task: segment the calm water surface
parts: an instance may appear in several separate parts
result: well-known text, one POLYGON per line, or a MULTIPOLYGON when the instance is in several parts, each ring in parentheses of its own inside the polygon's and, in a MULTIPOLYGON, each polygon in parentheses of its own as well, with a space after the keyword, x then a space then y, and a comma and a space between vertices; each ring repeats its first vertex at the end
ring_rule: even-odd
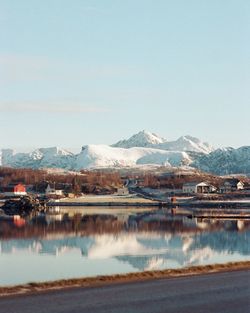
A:
POLYGON ((250 220, 201 220, 193 219, 183 216, 173 216, 166 210, 140 210, 132 208, 120 209, 91 208, 87 209, 61 208, 58 214, 44 216, 31 220, 27 220, 25 225, 19 225, 8 222, 0 222, 0 286, 14 285, 29 282, 45 281, 68 278, 93 276, 107 274, 123 273, 172 268, 180 268, 192 265, 198 265, 250 260, 250 220))

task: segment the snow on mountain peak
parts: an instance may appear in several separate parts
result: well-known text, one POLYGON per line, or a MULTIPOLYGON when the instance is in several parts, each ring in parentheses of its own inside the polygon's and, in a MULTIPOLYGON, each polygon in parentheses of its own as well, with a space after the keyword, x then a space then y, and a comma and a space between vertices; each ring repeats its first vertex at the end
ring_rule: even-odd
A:
POLYGON ((143 130, 132 136, 128 139, 122 140, 111 146, 114 147, 126 148, 139 147, 152 147, 152 145, 155 145, 166 142, 166 139, 161 137, 154 133, 148 132, 150 131, 143 130))
POLYGON ((212 146, 207 143, 203 142, 199 139, 195 137, 188 135, 184 136, 182 136, 175 141, 169 142, 165 144, 165 148, 168 150, 185 151, 190 151, 199 153, 203 153, 207 154, 213 151, 214 150, 212 146))
POLYGON ((63 149, 60 148, 56 146, 55 147, 43 148, 37 149, 44 155, 72 155, 72 153, 63 149))
POLYGON ((14 150, 8 149, 2 150, 1 162, 3 166, 21 167, 42 168, 50 167, 53 168, 60 168, 60 167, 68 169, 72 168, 72 160, 75 156, 73 154, 65 150, 61 149, 57 147, 50 147, 48 148, 41 148, 37 149, 32 152, 28 153, 14 153, 14 150))
POLYGON ((1 166, 8 166, 16 168, 59 168, 67 170, 80 170, 86 168, 117 167, 133 167, 143 165, 162 165, 170 167, 190 166, 204 171, 221 175, 239 173, 250 174, 250 147, 247 146, 236 149, 232 148, 221 148, 208 153, 209 145, 204 144, 196 138, 189 136, 184 136, 173 142, 166 142, 152 145, 152 147, 143 147, 121 148, 113 147, 105 145, 90 145, 84 146, 79 154, 73 154, 56 147, 38 149, 30 153, 15 153, 10 149, 3 149, 0 153, 1 160, 0 161, 1 166))
POLYGON ((4 149, 0 150, 0 165, 18 168, 58 168, 68 170, 78 170, 86 168, 115 167, 133 167, 143 165, 163 165, 171 167, 188 166, 204 171, 221 175, 240 173, 250 174, 250 147, 247 146, 236 149, 229 147, 215 150, 208 144, 203 142, 197 138, 188 135, 180 137, 175 141, 169 141, 150 132, 144 130, 127 139, 129 140, 123 140, 112 146, 102 145, 91 145, 83 146, 81 152, 77 154, 72 153, 57 147, 41 148, 35 150, 29 153, 16 153, 11 149, 4 149))
POLYGON ((143 130, 126 140, 122 140, 111 146, 114 147, 127 148, 138 147, 147 147, 166 150, 169 151, 183 151, 181 152, 187 151, 207 154, 214 150, 213 147, 208 144, 203 142, 197 138, 193 137, 189 135, 183 136, 179 138, 175 141, 168 141, 164 138, 157 135, 153 133, 143 130))

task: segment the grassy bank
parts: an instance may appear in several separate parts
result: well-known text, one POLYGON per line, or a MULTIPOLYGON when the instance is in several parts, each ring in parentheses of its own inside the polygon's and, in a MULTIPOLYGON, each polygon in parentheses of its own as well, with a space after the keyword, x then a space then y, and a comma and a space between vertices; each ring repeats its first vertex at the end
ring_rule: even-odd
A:
POLYGON ((32 283, 10 287, 0 287, 0 296, 8 296, 20 294, 24 294, 33 293, 56 290, 64 288, 83 287, 93 287, 108 284, 118 283, 135 282, 156 279, 179 277, 193 275, 207 274, 211 273, 231 271, 244 270, 250 270, 250 261, 243 262, 238 262, 222 264, 218 264, 202 266, 197 266, 189 267, 181 269, 173 269, 158 271, 150 271, 117 275, 90 277, 92 278, 82 278, 62 280, 54 281, 50 282, 32 283))

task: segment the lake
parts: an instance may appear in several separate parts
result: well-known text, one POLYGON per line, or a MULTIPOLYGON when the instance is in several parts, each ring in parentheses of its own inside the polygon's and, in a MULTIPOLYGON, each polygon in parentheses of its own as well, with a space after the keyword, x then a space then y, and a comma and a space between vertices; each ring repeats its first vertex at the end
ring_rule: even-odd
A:
POLYGON ((87 277, 100 275, 180 268, 189 266, 250 260, 250 220, 238 220, 194 219, 184 216, 172 215, 168 209, 109 208, 56 208, 54 213, 21 222, 0 222, 0 286, 7 286, 32 282, 39 282, 70 278, 87 277))

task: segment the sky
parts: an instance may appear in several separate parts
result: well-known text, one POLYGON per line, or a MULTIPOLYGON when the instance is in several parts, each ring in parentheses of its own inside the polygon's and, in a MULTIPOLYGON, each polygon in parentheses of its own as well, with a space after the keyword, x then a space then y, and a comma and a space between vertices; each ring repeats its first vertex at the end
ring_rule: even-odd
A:
POLYGON ((145 129, 156 133, 170 140, 189 134, 208 142, 217 147, 250 145, 250 0, 244 0, 103 0, 0 0, 0 148, 26 149, 41 147, 57 146, 75 150, 86 144, 111 144, 123 138, 127 138, 141 130, 145 129))

